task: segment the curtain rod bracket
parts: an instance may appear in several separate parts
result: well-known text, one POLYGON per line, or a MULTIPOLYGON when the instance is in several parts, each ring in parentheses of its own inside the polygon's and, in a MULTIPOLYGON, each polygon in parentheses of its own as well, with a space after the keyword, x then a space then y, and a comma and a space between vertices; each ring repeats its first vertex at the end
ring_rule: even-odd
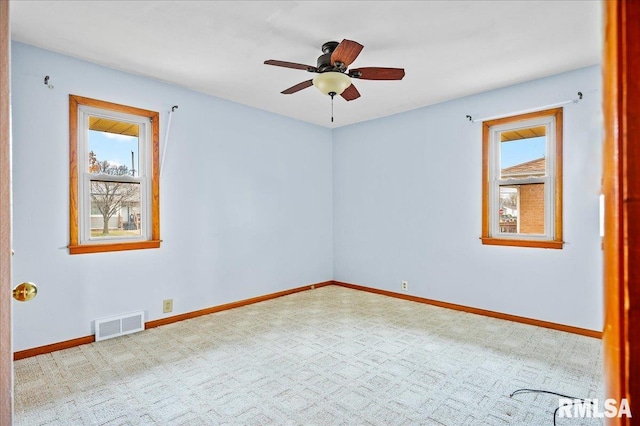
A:
POLYGON ((54 89, 54 88, 53 84, 50 84, 49 81, 50 79, 50 75, 49 77, 48 75, 44 77, 44 85, 48 87, 50 90, 54 89))

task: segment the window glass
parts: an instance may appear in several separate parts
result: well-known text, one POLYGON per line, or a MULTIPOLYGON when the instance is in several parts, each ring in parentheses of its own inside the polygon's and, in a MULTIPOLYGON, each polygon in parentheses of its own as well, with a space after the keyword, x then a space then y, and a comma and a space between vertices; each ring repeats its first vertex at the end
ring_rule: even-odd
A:
POLYGON ((532 234, 545 235, 545 183, 532 183, 534 184, 510 185, 500 185, 499 201, 499 232, 513 234, 532 234))
POLYGON ((90 230, 92 239, 99 238, 140 236, 142 227, 140 211, 140 183, 115 182, 100 180, 91 180, 91 207, 90 230))
POLYGON ((546 175, 546 164, 545 160, 547 140, 545 136, 546 130, 545 126, 538 126, 515 130, 503 131, 500 134, 500 161, 501 179, 515 179, 546 175))
POLYGON ((135 123, 130 123, 91 116, 89 117, 88 147, 89 151, 88 160, 88 172, 93 173, 126 176, 136 176, 140 175, 139 156, 139 125, 135 123))

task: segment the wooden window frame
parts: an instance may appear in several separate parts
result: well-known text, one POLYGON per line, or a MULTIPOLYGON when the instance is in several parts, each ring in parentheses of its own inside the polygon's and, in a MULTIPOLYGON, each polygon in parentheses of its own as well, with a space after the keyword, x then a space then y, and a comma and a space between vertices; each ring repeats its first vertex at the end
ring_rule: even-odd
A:
POLYGON ((157 112, 69 94, 69 169, 70 183, 69 187, 70 205, 70 242, 68 247, 70 254, 79 254, 141 249, 160 248, 159 181, 159 113, 157 112), (79 206, 80 200, 79 187, 80 161, 78 152, 79 110, 83 106, 92 107, 113 112, 129 114, 147 118, 151 121, 151 147, 150 154, 151 169, 149 178, 150 228, 150 238, 143 241, 134 241, 118 240, 110 242, 92 243, 81 243, 79 224, 79 206))
POLYGON ((555 108, 546 110, 506 117, 483 122, 482 175, 482 229, 481 242, 485 245, 495 245, 557 249, 563 249, 563 240, 562 219, 563 215, 562 202, 563 198, 562 191, 562 183, 563 179, 562 170, 563 108, 555 108), (554 228, 552 238, 548 239, 535 239, 524 237, 499 237, 491 234, 491 209, 490 188, 492 184, 490 169, 492 165, 491 156, 493 155, 492 148, 491 129, 496 126, 538 119, 552 117, 555 121, 555 147, 554 151, 555 158, 553 162, 554 172, 554 181, 550 182, 553 188, 553 206, 545 205, 545 209, 553 208, 552 217, 554 228))

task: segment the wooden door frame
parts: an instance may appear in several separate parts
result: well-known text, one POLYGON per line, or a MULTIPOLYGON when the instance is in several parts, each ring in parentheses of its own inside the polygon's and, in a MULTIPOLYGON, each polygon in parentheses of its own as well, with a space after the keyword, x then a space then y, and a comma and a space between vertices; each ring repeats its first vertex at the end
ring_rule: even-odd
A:
POLYGON ((12 425, 13 397, 13 362, 11 330, 11 308, 12 304, 11 291, 11 205, 10 136, 10 41, 9 18, 9 0, 0 0, 0 425, 12 425))
POLYGON ((624 426, 640 425, 640 404, 636 401, 640 396, 640 278, 640 1, 610 0, 604 2, 605 41, 603 61, 603 109, 605 128, 603 187, 605 199, 604 274, 604 307, 605 321, 603 333, 604 367, 606 398, 615 398, 618 402, 626 397, 634 417, 613 418, 608 420, 607 425, 624 426))

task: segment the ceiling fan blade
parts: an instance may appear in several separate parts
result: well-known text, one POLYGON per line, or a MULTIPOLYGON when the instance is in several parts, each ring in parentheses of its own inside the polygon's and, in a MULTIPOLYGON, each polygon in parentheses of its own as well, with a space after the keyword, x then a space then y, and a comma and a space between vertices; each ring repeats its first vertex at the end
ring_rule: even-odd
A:
POLYGON ((348 72, 350 77, 358 78, 368 80, 401 80, 405 75, 404 69, 400 68, 367 67, 363 67, 365 68, 352 69, 348 72))
POLYGON ((336 62, 340 62, 346 67, 352 63, 358 56, 362 50, 364 46, 354 41, 345 39, 336 47, 331 56, 331 64, 335 65, 336 62))
POLYGON ((354 100, 360 97, 361 96, 359 92, 353 84, 346 88, 341 95, 346 101, 349 101, 354 100))
POLYGON ((317 68, 309 65, 302 64, 283 61, 275 60, 267 60, 263 64, 278 66, 288 68, 298 69, 313 72, 317 72, 317 68))
POLYGON ((311 78, 310 80, 304 81, 293 86, 281 92, 283 94, 292 94, 304 89, 313 85, 313 82, 311 78))

